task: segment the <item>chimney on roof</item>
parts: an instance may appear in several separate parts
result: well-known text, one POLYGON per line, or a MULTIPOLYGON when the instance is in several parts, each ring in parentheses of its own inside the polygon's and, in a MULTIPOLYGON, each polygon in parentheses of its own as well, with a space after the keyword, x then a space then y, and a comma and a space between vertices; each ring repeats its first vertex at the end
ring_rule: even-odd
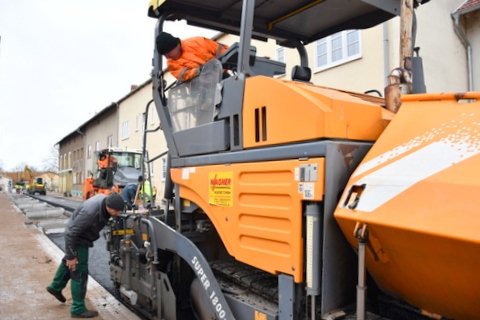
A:
POLYGON ((131 91, 133 91, 138 88, 138 85, 131 85, 131 91))

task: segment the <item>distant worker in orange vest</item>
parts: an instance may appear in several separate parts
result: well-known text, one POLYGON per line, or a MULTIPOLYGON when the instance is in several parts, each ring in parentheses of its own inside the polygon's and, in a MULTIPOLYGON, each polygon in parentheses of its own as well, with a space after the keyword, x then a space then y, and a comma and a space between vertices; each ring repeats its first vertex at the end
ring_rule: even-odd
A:
POLYGON ((114 157, 109 155, 104 151, 99 155, 99 159, 97 162, 100 169, 105 169, 108 167, 114 167, 114 163, 117 163, 117 159, 114 157), (111 163, 110 161, 111 158, 111 163))
POLYGON ((95 180, 94 186, 102 186, 102 179, 107 184, 102 187, 110 188, 113 184, 113 176, 117 168, 118 160, 114 157, 108 154, 108 150, 104 150, 99 154, 99 158, 97 162, 100 170, 100 174, 99 179, 95 180))
POLYGON ((168 70, 174 77, 183 82, 187 81, 192 79, 200 74, 204 64, 210 60, 218 58, 220 54, 224 53, 228 48, 228 47, 217 42, 203 37, 193 37, 185 40, 181 40, 172 36, 170 33, 162 32, 156 37, 156 43, 157 51, 167 58, 167 66, 168 70))

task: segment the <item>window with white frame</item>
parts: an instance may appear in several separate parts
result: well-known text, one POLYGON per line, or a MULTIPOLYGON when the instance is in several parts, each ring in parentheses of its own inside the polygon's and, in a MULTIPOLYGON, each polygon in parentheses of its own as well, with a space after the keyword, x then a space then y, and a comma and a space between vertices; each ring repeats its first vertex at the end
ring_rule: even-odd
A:
POLYGON ((121 133, 122 140, 130 138, 129 137, 129 121, 127 120, 122 123, 122 135, 121 133))
POLYGON ((138 113, 135 117, 135 131, 138 131, 139 127, 139 117, 138 113))
POLYGON ((113 147, 113 136, 111 135, 107 137, 107 148, 109 148, 113 147))
MULTIPOLYGON (((283 47, 278 47, 280 48, 276 48, 276 52, 275 55, 276 61, 283 62, 281 63, 286 63, 285 50, 285 48, 283 47)), ((280 75, 276 75, 276 77, 281 77, 285 74, 278 74, 280 75)))
POLYGON ((100 142, 98 141, 96 142, 95 143, 95 151, 100 151, 100 142))
POLYGON ((276 60, 280 62, 285 63, 285 49, 284 47, 280 47, 276 49, 276 60))
POLYGON ((87 152, 87 158, 91 158, 92 156, 92 146, 90 145, 88 145, 87 152))
POLYGON ((318 40, 314 43, 315 72, 321 71, 362 57, 361 44, 361 34, 359 30, 348 30, 346 31, 339 32, 325 38, 318 40))
POLYGON ((151 124, 154 124, 155 122, 155 108, 150 108, 150 118, 151 124))

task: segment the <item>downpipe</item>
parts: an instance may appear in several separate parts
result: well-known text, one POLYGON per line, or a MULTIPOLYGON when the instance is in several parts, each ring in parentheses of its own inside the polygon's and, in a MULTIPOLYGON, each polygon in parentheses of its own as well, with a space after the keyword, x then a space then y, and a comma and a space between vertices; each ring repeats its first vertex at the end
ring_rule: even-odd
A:
POLYGON ((466 49, 467 53, 467 57, 468 79, 468 91, 473 91, 473 80, 472 53, 472 47, 460 23, 460 15, 459 13, 455 13, 451 15, 454 21, 454 25, 457 36, 458 36, 464 45, 466 49))

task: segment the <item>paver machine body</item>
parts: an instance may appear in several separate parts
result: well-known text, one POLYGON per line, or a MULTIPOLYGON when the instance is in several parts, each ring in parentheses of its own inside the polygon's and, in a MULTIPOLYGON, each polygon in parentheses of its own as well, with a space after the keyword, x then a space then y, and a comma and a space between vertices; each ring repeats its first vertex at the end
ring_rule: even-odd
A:
POLYGON ((341 30, 368 28, 391 18, 400 10, 398 1, 307 1, 167 0, 150 2, 149 15, 158 19, 155 34, 162 32, 164 21, 184 19, 190 24, 238 35, 241 39, 219 58, 208 62, 199 76, 190 81, 167 87, 163 75, 162 57, 155 50, 153 62, 153 97, 168 147, 167 175, 164 194, 167 204, 162 211, 137 215, 122 214, 110 224, 106 245, 111 255, 110 272, 119 296, 151 319, 296 319, 381 319, 380 313, 392 319, 425 319, 427 314, 440 318, 473 319, 477 313, 478 285, 472 289, 467 283, 478 284, 473 271, 478 264, 478 221, 467 199, 473 198, 478 179, 467 173, 476 170, 478 136, 471 131, 480 120, 475 111, 479 102, 460 105, 459 98, 478 99, 478 94, 454 95, 417 95, 403 100, 402 110, 396 115, 386 109, 384 98, 312 85, 304 45, 341 30), (273 77, 285 73, 285 64, 257 56, 250 39, 275 39, 280 46, 298 48, 300 65, 294 67, 292 81, 273 77), (398 202, 387 210, 388 199, 371 203, 366 201, 370 189, 384 191, 374 186, 397 185, 403 169, 422 164, 411 178, 392 193, 398 202), (439 165, 424 164, 430 157, 426 148, 416 156, 408 157, 410 153, 431 142, 437 142, 434 154, 439 157, 457 148, 456 156, 445 156, 439 165), (457 222, 454 231, 447 235, 448 223, 455 219, 450 213, 467 212, 467 222, 457 222), (466 124, 460 133, 442 129, 454 119, 456 125, 466 124), (431 116, 438 105, 446 110, 440 121, 431 116), (390 170, 385 169, 400 153, 405 160, 390 170), (430 221, 439 209, 434 201, 443 198, 439 221, 430 221), (464 281, 458 278, 442 281, 458 271, 468 274, 464 281), (233 70, 231 78, 222 79, 222 69, 233 70), (459 176, 465 179, 461 189, 453 190, 459 176), (414 200, 402 195, 402 191, 410 187, 414 200), (454 171, 434 176, 448 166, 454 171), (457 260, 450 262, 445 255, 454 253, 457 260), (460 208, 454 202, 457 195, 463 199, 460 208), (465 168, 451 164, 464 159, 465 168), (366 296, 365 273, 371 289, 366 296), (442 242, 439 251, 434 244, 442 242), (429 189, 426 199, 422 192, 429 189))

